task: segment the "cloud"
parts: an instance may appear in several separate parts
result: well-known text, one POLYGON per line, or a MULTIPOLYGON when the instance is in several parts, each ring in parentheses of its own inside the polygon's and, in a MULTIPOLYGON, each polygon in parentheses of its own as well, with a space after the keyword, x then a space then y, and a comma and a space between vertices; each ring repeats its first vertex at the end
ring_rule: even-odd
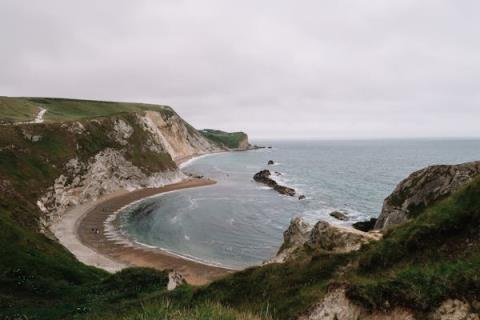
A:
POLYGON ((475 1, 424 0, 364 1, 346 0, 308 1, 239 1, 218 0, 196 1, 99 1, 47 0, 43 1, 5 0, 0 5, 0 32, 2 39, 0 46, 0 95, 55 96, 158 103, 171 105, 185 118, 197 127, 212 127, 230 130, 244 130, 254 137, 315 137, 320 138, 450 136, 479 136, 480 103, 480 27, 476 17, 480 4, 475 1))

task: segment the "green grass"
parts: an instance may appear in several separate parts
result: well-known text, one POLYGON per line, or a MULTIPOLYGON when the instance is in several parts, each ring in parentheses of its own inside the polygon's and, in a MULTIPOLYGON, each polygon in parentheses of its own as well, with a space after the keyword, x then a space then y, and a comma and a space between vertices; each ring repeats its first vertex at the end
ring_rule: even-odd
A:
POLYGON ((389 232, 383 240, 361 251, 358 260, 358 268, 353 272, 348 295, 355 300, 369 308, 378 309, 396 305, 411 307, 420 311, 429 311, 446 298, 476 299, 480 297, 480 229, 480 179, 476 179, 462 190, 425 210, 415 219, 389 232))
POLYGON ((0 123, 7 122, 19 122, 30 121, 34 119, 39 110, 38 106, 34 103, 28 99, 18 98, 0 97, 0 123))
POLYGON ((218 130, 206 129, 199 131, 203 136, 219 145, 225 146, 231 149, 235 149, 240 147, 241 143, 248 139, 247 135, 242 132, 235 132, 231 133, 218 130))
POLYGON ((140 112, 149 110, 163 112, 168 116, 172 116, 176 114, 170 107, 166 106, 149 104, 117 102, 87 100, 56 98, 0 97, 0 122, 17 122, 30 121, 34 119, 40 107, 48 109, 43 119, 47 122, 54 122, 69 121, 108 116, 124 113, 140 112))
POLYGON ((270 319, 267 317, 260 317, 247 312, 245 314, 234 309, 225 307, 218 303, 202 303, 192 307, 187 307, 179 306, 169 300, 165 300, 145 305, 141 305, 140 310, 134 309, 126 312, 121 315, 110 315, 88 316, 84 319, 89 320, 159 320, 159 319, 166 320, 251 320, 270 319))

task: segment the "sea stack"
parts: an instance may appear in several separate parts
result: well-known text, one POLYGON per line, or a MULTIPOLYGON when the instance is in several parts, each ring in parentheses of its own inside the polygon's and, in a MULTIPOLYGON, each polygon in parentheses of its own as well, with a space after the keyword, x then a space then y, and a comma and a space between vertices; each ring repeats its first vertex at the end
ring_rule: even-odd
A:
POLYGON ((294 189, 284 186, 278 184, 277 182, 270 178, 271 174, 272 173, 268 170, 262 170, 254 175, 254 180, 261 183, 265 184, 273 189, 278 192, 289 196, 295 196, 296 192, 294 189))

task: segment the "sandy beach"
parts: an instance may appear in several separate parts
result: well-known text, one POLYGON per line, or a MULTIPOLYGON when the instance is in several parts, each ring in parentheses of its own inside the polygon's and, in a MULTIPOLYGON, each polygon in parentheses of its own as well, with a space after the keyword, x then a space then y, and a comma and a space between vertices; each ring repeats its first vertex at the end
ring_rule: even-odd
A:
POLYGON ((208 265, 182 258, 159 249, 149 248, 113 239, 105 230, 105 221, 118 210, 131 203, 156 194, 193 187, 208 186, 216 182, 208 179, 190 179, 181 182, 158 188, 150 188, 138 190, 131 192, 123 191, 106 196, 92 203, 78 206, 68 211, 51 229, 62 244, 68 249, 82 262, 113 272, 129 266, 136 266, 151 267, 162 270, 173 269, 182 274, 188 283, 195 285, 203 285, 234 271, 227 269, 208 265))

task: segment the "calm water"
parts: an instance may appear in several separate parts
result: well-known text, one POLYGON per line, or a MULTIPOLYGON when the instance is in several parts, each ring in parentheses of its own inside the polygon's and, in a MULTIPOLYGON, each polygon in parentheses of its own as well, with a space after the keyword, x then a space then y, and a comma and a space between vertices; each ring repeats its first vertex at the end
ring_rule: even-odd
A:
POLYGON ((335 210, 346 211, 351 218, 348 224, 356 221, 378 216, 384 199, 394 188, 397 183, 412 172, 431 164, 458 163, 480 159, 480 140, 378 140, 371 141, 257 141, 263 144, 272 145, 273 149, 218 154, 201 158, 184 167, 184 171, 211 177, 219 182, 215 185, 165 194, 139 203, 126 210, 123 216, 123 231, 137 242, 166 249, 178 254, 215 264, 238 268, 258 264, 275 254, 282 241, 282 235, 293 216, 302 216, 312 222, 321 219, 340 224, 328 214, 335 210), (299 194, 306 194, 307 200, 300 201, 295 198, 283 196, 262 185, 254 182, 252 178, 255 173, 265 168, 282 173, 276 179, 279 183, 295 188, 299 194), (265 165, 270 158, 277 163, 272 166, 265 165))

